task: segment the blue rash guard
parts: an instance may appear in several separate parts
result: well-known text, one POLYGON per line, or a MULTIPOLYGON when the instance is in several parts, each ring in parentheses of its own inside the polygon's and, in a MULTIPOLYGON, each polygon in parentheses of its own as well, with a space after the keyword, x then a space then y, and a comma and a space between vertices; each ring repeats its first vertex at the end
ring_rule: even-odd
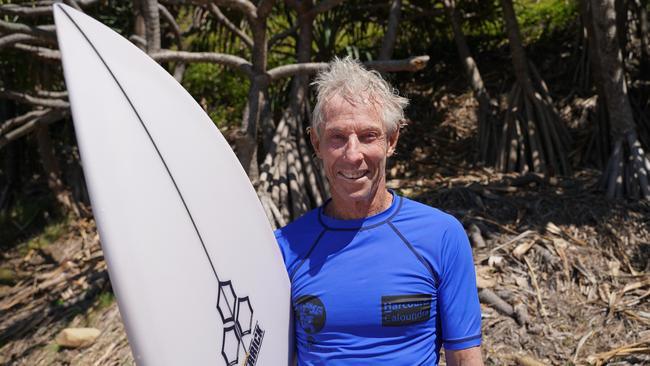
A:
POLYGON ((481 316, 471 249, 462 225, 453 217, 441 211, 391 193, 394 199, 389 209, 368 218, 356 220, 340 220, 325 216, 321 206, 275 232, 291 282, 292 301, 295 317, 295 331, 299 365, 437 365, 441 345, 450 351, 481 345, 481 316))

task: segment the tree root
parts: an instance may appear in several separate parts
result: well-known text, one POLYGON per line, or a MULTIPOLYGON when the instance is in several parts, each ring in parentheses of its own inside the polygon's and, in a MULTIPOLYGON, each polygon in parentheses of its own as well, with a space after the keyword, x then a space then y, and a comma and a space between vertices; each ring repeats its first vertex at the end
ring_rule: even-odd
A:
POLYGON ((506 172, 536 173, 554 175, 567 175, 572 171, 567 156, 570 140, 567 130, 560 120, 557 112, 552 105, 547 91, 543 89, 538 92, 528 90, 517 82, 513 86, 508 99, 510 104, 507 109, 498 151, 497 164, 497 169, 506 172))
POLYGON ((273 227, 280 227, 304 214, 308 209, 322 204, 324 200, 325 185, 312 157, 303 132, 295 126, 302 126, 301 112, 296 112, 295 108, 289 108, 285 112, 277 127, 268 152, 261 166, 257 192, 273 227))
POLYGON ((606 191, 606 195, 609 199, 628 197, 634 199, 650 199, 650 187, 648 183, 648 176, 650 172, 650 162, 644 152, 640 142, 635 132, 631 131, 617 138, 614 143, 614 147, 601 180, 601 187, 606 191))

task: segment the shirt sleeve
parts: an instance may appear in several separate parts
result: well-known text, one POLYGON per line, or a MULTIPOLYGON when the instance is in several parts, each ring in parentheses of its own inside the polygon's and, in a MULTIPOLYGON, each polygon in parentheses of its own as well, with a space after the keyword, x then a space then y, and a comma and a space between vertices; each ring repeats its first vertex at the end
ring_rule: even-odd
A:
POLYGON ((481 314, 476 283, 476 278, 471 247, 466 234, 461 224, 454 218, 454 223, 449 226, 443 238, 443 244, 441 256, 442 263, 438 297, 440 314, 442 339, 444 348, 450 350, 459 350, 481 345, 481 314))
POLYGON ((288 254, 289 246, 283 234, 281 229, 276 229, 274 232, 275 237, 281 252, 285 266, 286 268, 288 265, 288 254))

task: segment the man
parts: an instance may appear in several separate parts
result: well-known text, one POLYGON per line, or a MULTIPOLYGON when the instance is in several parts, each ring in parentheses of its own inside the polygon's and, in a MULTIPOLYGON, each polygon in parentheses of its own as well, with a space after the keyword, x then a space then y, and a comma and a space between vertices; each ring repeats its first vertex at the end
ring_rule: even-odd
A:
POLYGON ((336 59, 316 78, 317 96, 310 133, 311 141, 329 182, 331 200, 276 232, 292 285, 292 302, 295 314, 295 328, 298 365, 437 365, 440 348, 444 346, 448 365, 482 365, 480 346, 480 312, 471 249, 462 225, 453 217, 438 210, 401 197, 386 188, 385 160, 394 153, 407 100, 397 95, 378 73, 366 71, 356 60, 336 59))

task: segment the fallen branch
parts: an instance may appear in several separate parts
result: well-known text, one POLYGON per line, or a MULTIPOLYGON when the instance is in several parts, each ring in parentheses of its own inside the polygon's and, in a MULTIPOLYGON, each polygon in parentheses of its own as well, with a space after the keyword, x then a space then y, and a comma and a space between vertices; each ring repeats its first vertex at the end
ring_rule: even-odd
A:
POLYGON ((489 289, 485 288, 479 291, 479 297, 480 301, 486 304, 491 306, 499 312, 512 318, 516 320, 519 325, 525 325, 527 321, 526 317, 520 315, 519 312, 515 311, 515 308, 500 297, 495 293, 489 289))
POLYGON ((620 356, 636 354, 650 354, 650 338, 647 338, 638 342, 618 347, 609 351, 604 352, 593 355, 588 357, 587 360, 590 364, 594 364, 597 366, 603 365, 605 363, 609 360, 617 356, 620 356))

